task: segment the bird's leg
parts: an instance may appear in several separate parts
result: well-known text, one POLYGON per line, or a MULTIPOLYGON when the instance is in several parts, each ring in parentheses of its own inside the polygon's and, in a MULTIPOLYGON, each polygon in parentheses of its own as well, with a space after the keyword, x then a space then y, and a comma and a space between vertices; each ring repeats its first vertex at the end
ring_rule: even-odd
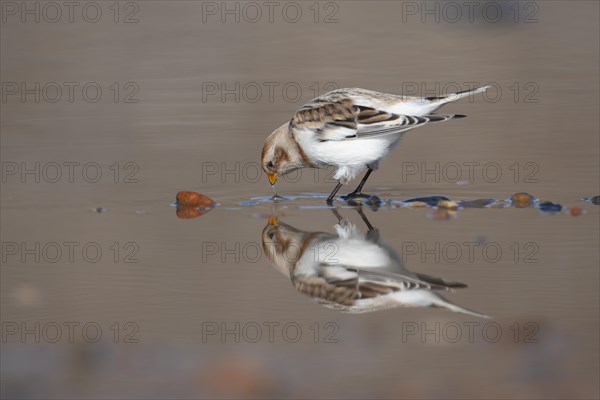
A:
POLYGON ((369 196, 362 193, 362 189, 364 185, 368 179, 373 170, 372 168, 368 168, 368 170, 355 190, 351 193, 346 196, 341 197, 345 200, 350 200, 359 197, 369 197, 369 196))
POLYGON ((362 208, 358 206, 357 211, 361 218, 367 227, 369 232, 373 230, 374 230, 374 228, 362 210, 362 208))
POLYGON ((331 209, 334 215, 338 221, 338 223, 343 223, 341 222, 345 220, 343 218, 340 214, 337 208, 333 208, 331 209))
POLYGON ((368 229, 366 236, 366 238, 370 241, 374 243, 378 243, 380 238, 379 230, 373 227, 366 216, 362 210, 362 207, 358 206, 357 211, 368 229))
POLYGON ((332 205, 333 203, 333 199, 336 194, 342 186, 342 183, 338 181, 338 183, 327 199, 326 201, 328 205, 332 205))

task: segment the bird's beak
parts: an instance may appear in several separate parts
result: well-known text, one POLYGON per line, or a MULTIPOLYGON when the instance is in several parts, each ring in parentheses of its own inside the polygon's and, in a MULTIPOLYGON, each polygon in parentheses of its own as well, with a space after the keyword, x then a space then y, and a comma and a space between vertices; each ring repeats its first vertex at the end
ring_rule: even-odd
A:
POLYGON ((277 225, 278 223, 278 218, 275 216, 271 217, 270 217, 268 221, 268 225, 277 225))
POLYGON ((274 185, 278 179, 276 174, 272 173, 268 174, 268 179, 271 185, 274 185))

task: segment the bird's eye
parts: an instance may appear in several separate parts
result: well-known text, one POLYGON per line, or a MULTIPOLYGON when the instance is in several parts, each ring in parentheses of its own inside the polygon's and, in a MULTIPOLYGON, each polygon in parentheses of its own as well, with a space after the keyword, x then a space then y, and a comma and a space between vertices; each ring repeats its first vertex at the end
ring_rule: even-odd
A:
POLYGON ((272 238, 276 235, 272 232, 271 232, 268 234, 269 238, 270 239, 274 239, 272 238))
POLYGON ((274 166, 273 162, 271 160, 268 164, 269 169, 270 168, 273 168, 274 166))

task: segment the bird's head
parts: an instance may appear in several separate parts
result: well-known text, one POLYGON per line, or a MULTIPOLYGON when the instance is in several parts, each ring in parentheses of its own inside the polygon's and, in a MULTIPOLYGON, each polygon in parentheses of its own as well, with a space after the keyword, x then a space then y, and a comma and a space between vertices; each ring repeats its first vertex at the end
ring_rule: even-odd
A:
POLYGON ((301 246, 302 236, 300 232, 289 226, 281 222, 275 217, 271 217, 268 223, 263 230, 262 235, 262 243, 264 253, 272 265, 283 274, 288 275, 293 268, 299 257, 298 251, 301 246))
POLYGON ((290 131, 289 124, 287 123, 273 131, 266 140, 262 152, 261 161, 261 165, 269 180, 272 186, 276 181, 279 176, 287 174, 296 170, 307 166, 304 160, 299 146, 290 131))
POLYGON ((269 220, 262 233, 262 244, 264 253, 271 264, 279 271, 285 275, 289 275, 296 265, 309 249, 310 245, 315 241, 320 233, 303 231, 295 228, 280 221, 277 217, 273 216, 269 220))

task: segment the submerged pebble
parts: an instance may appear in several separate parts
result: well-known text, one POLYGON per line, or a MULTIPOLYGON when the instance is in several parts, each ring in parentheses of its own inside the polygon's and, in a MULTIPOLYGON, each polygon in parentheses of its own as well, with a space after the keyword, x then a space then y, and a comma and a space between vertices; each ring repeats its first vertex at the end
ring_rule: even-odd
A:
POLYGON ((428 204, 424 202, 420 201, 413 201, 415 202, 410 202, 406 204, 406 206, 414 208, 419 208, 428 207, 428 204))
POLYGON ((560 204, 549 202, 551 201, 547 201, 539 203, 537 207, 542 211, 545 212, 553 213, 560 212, 563 208, 560 204))
POLYGON ((437 205, 439 201, 450 201, 450 199, 445 196, 422 196, 424 197, 410 198, 412 199, 402 200, 403 203, 405 203, 420 202, 425 203, 430 206, 435 206, 437 205))
POLYGON ((510 200, 506 201, 495 201, 489 205, 489 208, 507 208, 511 206, 511 204, 510 200))
POLYGON ((592 197, 588 198, 584 198, 581 200, 588 202, 589 202, 595 205, 600 205, 600 195, 599 195, 592 197))
POLYGON ((379 197, 375 195, 374 195, 367 198, 362 203, 370 207, 375 210, 385 204, 385 202, 379 197))
POLYGON ((574 207, 570 209, 570 212, 571 216, 576 217, 577 217, 583 214, 583 210, 581 208, 577 207, 574 207))
POLYGON ((288 199, 284 197, 277 194, 274 194, 271 199, 272 200, 276 202, 277 201, 283 201, 288 200, 288 199))
POLYGON ((525 192, 521 192, 517 193, 514 193, 510 198, 511 204, 517 208, 524 208, 528 207, 537 200, 536 199, 536 198, 530 194, 525 192))
POLYGON ((448 200, 441 200, 437 203, 437 207, 445 209, 453 210, 457 210, 459 206, 457 202, 448 200))
POLYGON ((492 199, 477 199, 475 200, 463 201, 459 202, 459 206, 463 208, 484 208, 494 204, 496 200, 492 199))

